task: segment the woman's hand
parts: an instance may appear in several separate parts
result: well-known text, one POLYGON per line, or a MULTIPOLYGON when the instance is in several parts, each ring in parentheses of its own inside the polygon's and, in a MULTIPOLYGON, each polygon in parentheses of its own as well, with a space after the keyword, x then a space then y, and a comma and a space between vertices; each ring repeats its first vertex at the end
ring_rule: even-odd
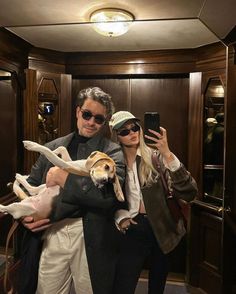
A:
POLYGON ((124 233, 128 230, 131 224, 136 224, 138 223, 133 220, 134 219, 129 218, 125 218, 121 220, 118 225, 121 232, 124 233))
POLYGON ((68 173, 68 172, 58 167, 53 167, 48 170, 46 178, 46 185, 47 187, 51 187, 57 185, 58 185, 62 188, 64 187, 66 179, 67 179, 68 173))
POLYGON ((21 221, 24 226, 25 227, 31 231, 34 232, 36 232, 44 230, 50 226, 51 226, 50 219, 44 219, 36 221, 35 222, 32 216, 28 216, 23 218, 22 217, 21 221))
POLYGON ((151 136, 145 135, 146 138, 150 139, 155 143, 151 144, 148 144, 150 147, 158 149, 161 154, 166 161, 168 163, 175 159, 169 148, 168 144, 167 135, 167 130, 162 127, 160 127, 161 133, 155 131, 150 129, 148 131, 154 135, 155 136, 151 136))

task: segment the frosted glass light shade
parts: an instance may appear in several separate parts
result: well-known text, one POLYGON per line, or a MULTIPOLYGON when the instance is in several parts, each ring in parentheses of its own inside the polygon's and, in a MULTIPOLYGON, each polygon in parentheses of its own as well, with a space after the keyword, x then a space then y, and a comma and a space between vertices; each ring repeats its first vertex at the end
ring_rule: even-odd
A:
POLYGON ((106 36, 113 37, 119 36, 124 34, 128 31, 129 27, 134 19, 133 15, 125 10, 108 8, 110 9, 104 9, 98 10, 92 13, 90 17, 90 21, 93 23, 93 27, 95 31, 102 35, 106 36))

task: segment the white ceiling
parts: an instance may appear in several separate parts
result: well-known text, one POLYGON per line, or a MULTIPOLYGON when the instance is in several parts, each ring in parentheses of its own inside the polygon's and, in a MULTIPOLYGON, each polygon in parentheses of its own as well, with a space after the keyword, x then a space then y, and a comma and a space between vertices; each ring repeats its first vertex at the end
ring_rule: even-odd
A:
POLYGON ((236 0, 123 0, 109 1, 103 0, 0 0, 0 26, 5 28, 22 38, 34 46, 42 48, 51 49, 64 52, 95 51, 129 51, 173 49, 195 48, 216 42, 220 39, 224 39, 227 35, 236 25, 236 0), (134 15, 135 19, 127 33, 122 36, 116 37, 105 37, 96 33, 89 22, 89 17, 92 12, 101 8, 110 8, 108 7, 122 8, 129 11, 134 15))

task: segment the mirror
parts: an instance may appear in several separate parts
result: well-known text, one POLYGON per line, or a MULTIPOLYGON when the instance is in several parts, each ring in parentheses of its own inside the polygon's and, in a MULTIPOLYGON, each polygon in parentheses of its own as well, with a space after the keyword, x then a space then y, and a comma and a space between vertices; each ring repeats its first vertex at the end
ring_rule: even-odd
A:
POLYGON ((203 151, 204 157, 203 168, 204 166, 203 175, 203 185, 204 193, 205 197, 211 200, 221 200, 223 196, 223 180, 224 158, 224 88, 222 83, 219 78, 213 78, 209 80, 204 99, 204 138, 203 151))
POLYGON ((42 77, 40 83, 38 93, 38 122, 39 134, 38 141, 40 144, 44 144, 58 137, 59 112, 59 105, 58 107, 59 96, 55 82, 52 78, 48 78, 42 77))

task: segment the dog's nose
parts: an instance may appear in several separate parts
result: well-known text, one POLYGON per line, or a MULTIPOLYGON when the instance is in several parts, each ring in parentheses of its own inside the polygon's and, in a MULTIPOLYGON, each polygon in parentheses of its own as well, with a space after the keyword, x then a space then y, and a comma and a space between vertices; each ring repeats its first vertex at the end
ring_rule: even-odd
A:
POLYGON ((104 185, 107 181, 107 178, 105 176, 102 180, 102 182, 104 185))

